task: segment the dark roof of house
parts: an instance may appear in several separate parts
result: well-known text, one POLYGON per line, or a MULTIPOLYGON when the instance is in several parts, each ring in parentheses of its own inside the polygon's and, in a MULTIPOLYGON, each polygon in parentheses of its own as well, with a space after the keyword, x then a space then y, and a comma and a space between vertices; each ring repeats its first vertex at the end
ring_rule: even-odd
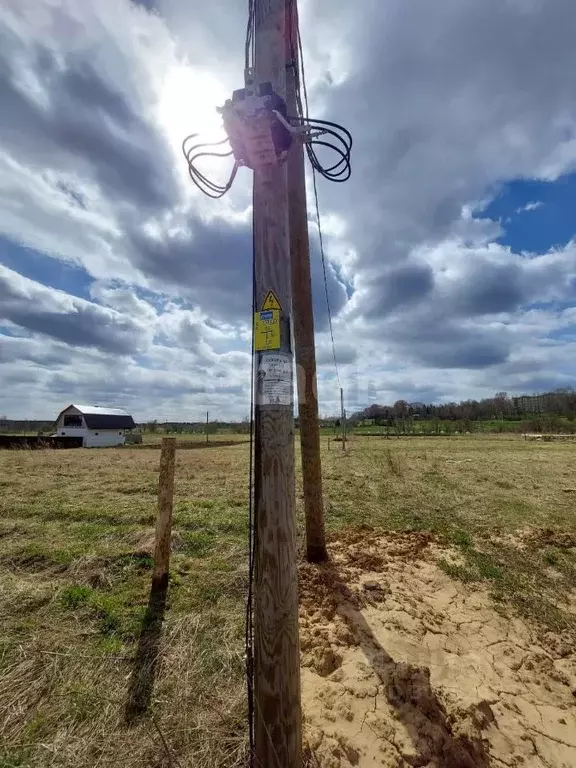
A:
POLYGON ((88 428, 93 429, 130 429, 135 428, 136 425, 131 415, 95 414, 83 414, 88 428))
POLYGON ((136 427, 133 417, 125 410, 117 408, 110 408, 101 406, 83 405, 72 404, 61 412, 56 421, 60 420, 60 416, 73 407, 82 414, 89 429, 132 429, 136 427))

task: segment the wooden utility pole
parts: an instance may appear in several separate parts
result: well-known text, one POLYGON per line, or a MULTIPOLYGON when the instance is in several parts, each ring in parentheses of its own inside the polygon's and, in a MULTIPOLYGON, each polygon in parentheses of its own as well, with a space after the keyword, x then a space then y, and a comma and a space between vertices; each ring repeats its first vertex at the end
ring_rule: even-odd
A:
POLYGON ((340 389, 341 399, 341 429, 342 449, 345 450, 346 446, 346 414, 344 406, 344 392, 343 388, 340 389))
POLYGON ((207 411, 206 414, 206 441, 208 444, 209 440, 209 411, 207 411))
POLYGON ((152 584, 153 588, 165 588, 168 582, 171 539, 173 500, 175 465, 175 452, 176 442, 175 438, 166 437, 162 439, 160 461, 158 498, 158 514, 156 526, 154 561, 152 584))
MULTIPOLYGON (((299 423, 306 531, 306 558, 313 563, 327 560, 324 519, 318 414, 317 384, 313 312, 303 143, 296 138, 289 152, 287 163, 289 224, 292 291, 293 332, 294 336, 297 377, 299 423)), ((288 116, 298 115, 297 92, 298 13, 296 0, 291 0, 287 19, 286 50, 286 100, 288 116)))
MULTIPOLYGON (((270 308, 273 321, 279 325, 280 340, 267 346, 255 336, 256 367, 254 499, 255 503, 254 670, 255 721, 254 726, 255 764, 262 767, 301 768, 302 759, 295 507, 294 466, 293 361, 290 336, 291 304, 286 164, 254 171, 254 241, 256 310, 270 308)), ((284 99, 286 94, 285 53, 286 12, 285 0, 255 0, 255 65, 254 84, 270 82, 274 91, 284 99)))

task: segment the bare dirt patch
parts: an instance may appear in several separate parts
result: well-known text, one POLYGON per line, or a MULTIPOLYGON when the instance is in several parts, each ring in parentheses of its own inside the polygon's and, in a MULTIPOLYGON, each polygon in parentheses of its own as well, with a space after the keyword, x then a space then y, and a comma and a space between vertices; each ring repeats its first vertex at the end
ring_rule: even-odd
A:
POLYGON ((302 682, 308 762, 316 768, 342 768, 380 765, 401 767, 452 768, 503 766, 530 768, 567 768, 576 765, 576 660, 573 638, 544 632, 520 619, 501 615, 486 592, 474 586, 454 581, 437 566, 437 559, 448 555, 429 533, 385 534, 361 529, 331 543, 332 561, 328 566, 301 566, 301 639, 303 662, 302 682))

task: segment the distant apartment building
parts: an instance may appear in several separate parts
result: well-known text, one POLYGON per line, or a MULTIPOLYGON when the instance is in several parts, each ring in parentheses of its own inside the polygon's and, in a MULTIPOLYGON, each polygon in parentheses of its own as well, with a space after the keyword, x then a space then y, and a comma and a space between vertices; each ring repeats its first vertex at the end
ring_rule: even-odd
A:
POLYGON ((546 395, 535 395, 531 396, 525 395, 512 398, 516 413, 521 414, 526 414, 543 413, 546 409, 546 395))

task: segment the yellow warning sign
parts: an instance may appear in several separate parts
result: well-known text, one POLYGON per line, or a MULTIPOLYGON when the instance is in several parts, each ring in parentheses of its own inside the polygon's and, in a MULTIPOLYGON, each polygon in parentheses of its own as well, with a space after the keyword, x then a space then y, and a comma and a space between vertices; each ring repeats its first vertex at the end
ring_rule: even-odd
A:
POLYGON ((267 294, 262 305, 262 310, 276 310, 280 311, 281 307, 280 303, 277 297, 271 289, 267 294))
MULTIPOLYGON (((280 324, 280 313, 278 309, 272 310, 265 310, 255 313, 254 318, 254 351, 279 350, 281 345, 280 324)), ((272 294, 275 300, 277 301, 276 297, 272 294)))

